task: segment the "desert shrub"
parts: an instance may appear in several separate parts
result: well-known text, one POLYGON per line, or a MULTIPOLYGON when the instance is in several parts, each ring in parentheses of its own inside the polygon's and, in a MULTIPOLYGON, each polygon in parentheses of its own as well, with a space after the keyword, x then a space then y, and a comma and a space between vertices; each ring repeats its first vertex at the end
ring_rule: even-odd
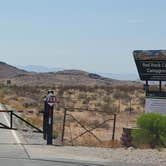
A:
MULTIPOLYGON (((103 121, 99 118, 94 119, 90 119, 84 118, 85 119, 80 119, 80 122, 85 125, 86 125, 90 128, 96 128, 109 129, 110 127, 109 123, 103 123, 103 121)), ((95 114, 93 115, 93 113, 91 113, 91 116, 96 116, 95 114)))
POLYGON ((145 103, 145 97, 140 97, 139 99, 139 103, 140 105, 144 105, 145 103))
POLYGON ((37 106, 37 103, 35 102, 29 101, 27 101, 23 103, 23 106, 26 108, 33 107, 37 106))
POLYGON ((87 100, 83 100, 82 104, 88 104, 90 102, 87 100))
POLYGON ((92 121, 89 123, 89 125, 91 128, 95 128, 99 126, 100 122, 96 119, 92 121))
POLYGON ((123 94, 119 92, 119 91, 113 93, 113 98, 116 99, 120 99, 122 95, 120 94, 123 94))
POLYGON ((110 102, 106 103, 101 105, 101 111, 106 112, 112 114, 119 112, 118 111, 118 106, 110 102))
POLYGON ((142 144, 149 144, 152 148, 157 147, 166 147, 166 116, 156 113, 148 113, 140 116, 137 121, 137 125, 139 129, 138 130, 134 130, 132 131, 132 135, 133 145, 137 147, 142 144))
POLYGON ((149 144, 153 141, 153 135, 151 135, 151 133, 147 130, 139 129, 135 129, 133 130, 132 131, 132 143, 135 147, 139 147, 140 145, 149 144))
POLYGON ((123 110, 126 112, 134 112, 134 108, 132 107, 128 107, 123 110))
POLYGON ((0 89, 0 93, 3 95, 7 94, 11 94, 12 92, 12 90, 11 89, 7 87, 4 87, 0 89))
POLYGON ((100 128, 107 129, 107 131, 110 127, 111 126, 107 123, 105 123, 101 125, 100 128))

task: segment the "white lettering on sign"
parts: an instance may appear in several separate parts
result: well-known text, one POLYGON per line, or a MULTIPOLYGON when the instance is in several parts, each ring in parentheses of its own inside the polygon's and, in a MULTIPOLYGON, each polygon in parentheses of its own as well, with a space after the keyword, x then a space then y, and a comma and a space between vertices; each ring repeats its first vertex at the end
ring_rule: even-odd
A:
POLYGON ((150 63, 144 63, 146 62, 142 63, 142 66, 145 67, 150 67, 150 63))
POLYGON ((151 67, 160 68, 161 66, 161 64, 159 63, 151 63, 151 67))
POLYGON ((147 73, 154 73, 159 74, 166 73, 166 70, 156 69, 147 69, 147 73))

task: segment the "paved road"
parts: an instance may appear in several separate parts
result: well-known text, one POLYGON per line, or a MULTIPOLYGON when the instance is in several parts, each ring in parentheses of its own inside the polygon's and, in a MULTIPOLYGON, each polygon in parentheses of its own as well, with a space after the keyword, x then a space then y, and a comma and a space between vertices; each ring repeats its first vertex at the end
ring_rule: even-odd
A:
MULTIPOLYGON (((49 148, 48 149, 46 145, 39 146, 25 145, 24 138, 20 135, 18 131, 12 130, 8 130, 0 128, 0 166, 52 166, 90 166, 88 165, 95 166, 124 166, 151 166, 149 165, 132 164, 118 163, 109 163, 101 162, 103 163, 88 161, 84 161, 69 159, 63 159, 62 156, 58 160, 58 154, 55 154, 54 151, 50 152, 49 150, 53 149, 53 151, 55 147, 51 147, 49 148)), ((9 114, 0 112, 0 123, 2 123, 6 125, 9 125, 8 116, 8 115, 9 114)), ((0 104, 0 110, 4 109, 3 105, 0 104)))

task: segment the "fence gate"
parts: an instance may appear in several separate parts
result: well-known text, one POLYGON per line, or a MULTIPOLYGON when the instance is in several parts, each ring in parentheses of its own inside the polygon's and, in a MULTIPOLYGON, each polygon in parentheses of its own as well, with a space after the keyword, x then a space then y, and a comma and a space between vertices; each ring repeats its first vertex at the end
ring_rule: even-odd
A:
POLYGON ((90 110, 84 110, 76 108, 64 108, 60 111, 55 111, 54 114, 54 119, 55 123, 54 128, 54 134, 57 139, 61 142, 66 145, 80 145, 99 146, 103 146, 106 144, 111 144, 113 140, 114 142, 115 136, 116 115, 117 114, 110 114, 102 112, 98 112, 90 110))

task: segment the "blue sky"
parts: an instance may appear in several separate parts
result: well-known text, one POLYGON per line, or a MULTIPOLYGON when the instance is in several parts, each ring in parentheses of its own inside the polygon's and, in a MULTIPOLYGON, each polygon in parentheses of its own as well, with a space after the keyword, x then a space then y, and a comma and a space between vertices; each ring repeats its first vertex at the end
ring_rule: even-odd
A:
POLYGON ((52 67, 57 67, 69 69, 79 69, 96 72, 117 73, 137 73, 132 55, 132 51, 136 49, 166 49, 166 24, 165 22, 166 12, 165 8, 166 4, 166 0, 6 0, 0 2, 0 60, 15 65, 42 65, 52 67))

